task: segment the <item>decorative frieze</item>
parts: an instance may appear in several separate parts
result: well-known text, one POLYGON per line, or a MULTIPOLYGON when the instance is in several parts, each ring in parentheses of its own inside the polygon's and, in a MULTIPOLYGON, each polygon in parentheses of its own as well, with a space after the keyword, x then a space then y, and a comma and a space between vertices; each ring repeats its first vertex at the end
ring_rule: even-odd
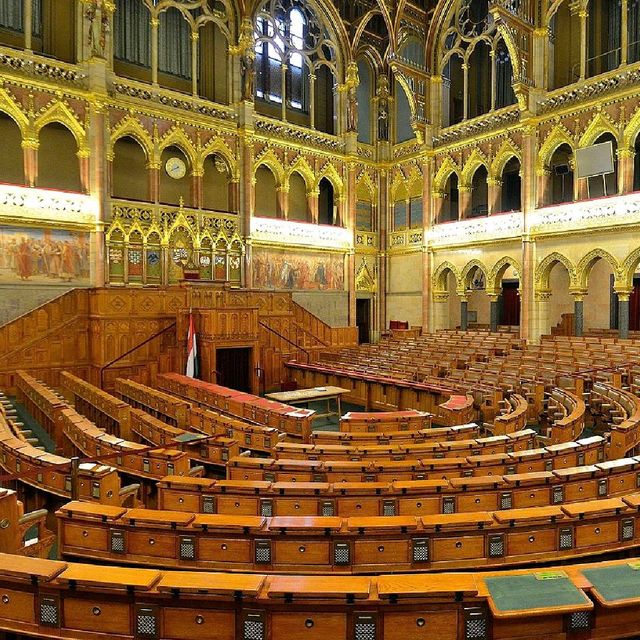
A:
POLYGON ((427 235, 427 242, 433 246, 462 245, 515 238, 521 236, 523 232, 523 215, 520 211, 511 213, 447 223, 436 225, 430 229, 427 235))

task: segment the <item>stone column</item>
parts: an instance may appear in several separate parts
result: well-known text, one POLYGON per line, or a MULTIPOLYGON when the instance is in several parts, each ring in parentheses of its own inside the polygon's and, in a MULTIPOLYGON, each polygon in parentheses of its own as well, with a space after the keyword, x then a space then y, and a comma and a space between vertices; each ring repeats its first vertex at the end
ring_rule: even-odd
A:
POLYGON ((277 188, 277 217, 286 220, 288 219, 288 210, 289 204, 288 200, 289 188, 286 186, 282 185, 277 188))
POLYGON ((616 289, 616 293, 618 297, 618 326, 619 338, 624 339, 628 339, 629 335, 629 316, 630 308, 629 303, 632 290, 630 289, 616 289))
POLYGON ((240 192, 240 216, 241 226, 240 233, 245 238, 246 248, 244 256, 244 283, 245 287, 250 289, 253 285, 252 270, 252 244, 250 234, 250 223, 255 211, 255 177, 253 167, 253 143, 251 138, 245 138, 242 147, 242 178, 240 192))
POLYGON ((422 333, 425 334, 432 331, 432 324, 430 319, 431 315, 432 289, 432 285, 431 281, 432 275, 433 251, 425 246, 423 246, 422 251, 423 277, 422 313, 422 333))
POLYGON ((433 325, 432 330, 435 331, 449 328, 449 292, 432 292, 433 310, 433 325))
POLYGON ((239 213, 240 193, 240 183, 238 179, 233 179, 229 182, 228 189, 228 202, 229 210, 235 213, 239 213))
POLYGON ((465 219, 469 217, 471 213, 471 185, 461 185, 458 190, 459 192, 459 219, 461 220, 465 219))
POLYGON ((535 320, 532 324, 532 329, 529 337, 531 342, 539 342, 541 336, 550 333, 549 308, 549 303, 552 293, 547 290, 537 290, 534 297, 535 301, 535 320))
POLYGON ((618 190, 620 194, 626 194, 633 191, 634 183, 634 170, 635 150, 628 148, 621 148, 617 150, 618 160, 618 190))
POLYGON ((497 332, 498 328, 499 320, 498 294, 494 293, 488 294, 490 301, 490 332, 497 332))
POLYGON ((387 252, 388 240, 387 233, 389 226, 389 209, 388 204, 389 182, 390 178, 389 173, 383 168, 378 174, 378 207, 377 205, 378 218, 379 240, 380 244, 379 251, 379 310, 380 318, 379 323, 380 331, 384 331, 388 328, 386 320, 387 316, 388 267, 389 259, 387 252))
POLYGON ((464 295, 460 295, 461 302, 460 303, 460 307, 461 319, 460 326, 462 331, 467 331, 468 327, 468 301, 464 295))
POLYGON ((346 201, 342 203, 341 222, 351 232, 352 244, 352 248, 349 254, 348 266, 349 268, 348 274, 349 294, 348 298, 349 306, 349 326, 356 326, 356 311, 357 307, 356 298, 356 284, 355 280, 356 274, 355 256, 354 249, 356 245, 356 172, 357 167, 354 162, 349 162, 346 169, 346 201))
POLYGON ((502 208, 502 181, 495 178, 488 178, 488 214, 490 215, 501 212, 502 208))
POLYGON ((24 172, 24 183, 30 187, 35 187, 37 183, 38 171, 38 153, 39 143, 37 139, 33 138, 27 138, 22 141, 21 145, 23 150, 24 172))
POLYGON ((434 224, 438 224, 441 222, 442 214, 444 206, 446 194, 440 191, 434 191, 432 192, 433 210, 432 208, 431 223, 434 224))
POLYGON ((149 162, 146 166, 148 173, 148 189, 150 201, 157 203, 159 201, 160 193, 160 162, 149 162))
POLYGON ((537 189, 537 208, 541 208, 547 206, 551 201, 551 189, 552 185, 551 172, 548 168, 540 168, 536 171, 537 189))
POLYGON ((586 291, 581 290, 579 291, 572 291, 570 292, 574 299, 574 312, 575 336, 579 337, 583 336, 584 330, 584 296, 586 295, 586 291))
POLYGON ((580 67, 580 81, 582 81, 586 78, 587 70, 587 44, 588 40, 587 33, 587 25, 588 11, 581 10, 578 14, 580 21, 580 44, 581 48, 580 67))
POLYGON ((152 82, 154 86, 158 86, 158 48, 159 18, 154 16, 150 19, 151 29, 151 70, 152 82))
POLYGON ((434 163, 432 158, 429 158, 424 161, 422 166, 423 180, 422 188, 423 216, 422 223, 423 227, 422 254, 422 332, 426 334, 430 332, 431 328, 430 315, 431 317, 432 287, 432 266, 433 264, 432 253, 428 247, 429 239, 429 234, 432 224, 433 217, 432 208, 432 197, 431 199, 434 170, 434 163))
POLYGON ((318 224, 319 208, 319 189, 308 191, 307 195, 308 207, 309 220, 311 223, 318 224))
MULTIPOLYGON (((89 193, 91 189, 90 181, 91 183, 89 162, 91 151, 87 148, 83 149, 80 149, 77 153, 79 164, 81 187, 83 193, 89 193)), ((102 156, 99 161, 102 162, 102 156)))
POLYGON ((192 172, 191 193, 191 204, 194 208, 201 209, 203 206, 203 172, 197 171, 192 172))

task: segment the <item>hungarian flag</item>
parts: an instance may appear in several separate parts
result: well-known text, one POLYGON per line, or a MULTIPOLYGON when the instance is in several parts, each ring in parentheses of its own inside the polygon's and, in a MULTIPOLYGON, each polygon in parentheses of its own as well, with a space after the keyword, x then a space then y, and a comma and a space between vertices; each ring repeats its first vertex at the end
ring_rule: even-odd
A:
POLYGON ((186 376, 193 378, 198 378, 198 373, 197 346, 195 327, 194 324, 193 316, 190 309, 189 318, 189 325, 187 337, 187 351, 186 376))

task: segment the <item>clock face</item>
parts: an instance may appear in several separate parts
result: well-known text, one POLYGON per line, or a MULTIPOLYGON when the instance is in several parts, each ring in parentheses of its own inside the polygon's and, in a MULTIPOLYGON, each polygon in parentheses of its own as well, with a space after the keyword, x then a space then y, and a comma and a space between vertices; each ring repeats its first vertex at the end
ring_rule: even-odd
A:
POLYGON ((182 159, 178 157, 172 157, 167 160, 165 165, 165 169, 167 173, 171 178, 176 179, 181 179, 186 175, 187 169, 186 163, 182 159))

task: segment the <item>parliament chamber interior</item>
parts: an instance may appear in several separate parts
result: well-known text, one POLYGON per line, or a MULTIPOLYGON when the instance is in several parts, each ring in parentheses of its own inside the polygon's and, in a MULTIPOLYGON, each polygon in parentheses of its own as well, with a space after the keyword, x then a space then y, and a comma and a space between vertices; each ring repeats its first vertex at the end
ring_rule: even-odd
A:
POLYGON ((607 640, 640 638, 640 0, 0 0, 0 640, 607 640))

